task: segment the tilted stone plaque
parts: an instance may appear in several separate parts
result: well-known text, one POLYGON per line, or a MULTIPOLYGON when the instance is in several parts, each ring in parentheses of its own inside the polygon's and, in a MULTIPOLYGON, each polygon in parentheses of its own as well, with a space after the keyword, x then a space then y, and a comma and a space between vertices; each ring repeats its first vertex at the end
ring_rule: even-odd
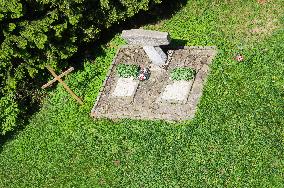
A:
POLYGON ((162 45, 169 45, 171 40, 169 34, 166 32, 162 32, 154 31, 139 29, 133 29, 131 30, 124 30, 122 33, 122 37, 131 45, 136 45, 143 46, 143 48, 149 58, 153 64, 160 66, 165 65, 167 61, 167 56, 160 47, 162 45))
POLYGON ((154 46, 169 45, 171 40, 169 34, 166 32, 161 32, 148 30, 138 29, 132 29, 130 30, 124 30, 122 33, 122 38, 123 38, 129 43, 127 44, 133 45, 150 46, 154 46))

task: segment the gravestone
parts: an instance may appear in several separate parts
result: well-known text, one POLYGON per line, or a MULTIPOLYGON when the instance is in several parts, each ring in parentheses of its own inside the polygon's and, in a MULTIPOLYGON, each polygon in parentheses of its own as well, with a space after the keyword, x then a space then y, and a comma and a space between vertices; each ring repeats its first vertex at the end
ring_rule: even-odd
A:
POLYGON ((162 32, 154 31, 139 29, 133 29, 129 30, 124 30, 122 33, 122 37, 131 45, 137 45, 142 46, 147 55, 153 64, 160 66, 165 65, 167 61, 167 56, 160 47, 162 45, 169 45, 171 40, 169 34, 166 32, 162 32))

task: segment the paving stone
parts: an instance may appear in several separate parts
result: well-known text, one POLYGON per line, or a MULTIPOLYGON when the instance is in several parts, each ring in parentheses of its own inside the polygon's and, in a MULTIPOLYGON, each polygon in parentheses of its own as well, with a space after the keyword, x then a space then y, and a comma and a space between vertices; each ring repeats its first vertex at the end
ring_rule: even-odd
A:
POLYGON ((171 84, 167 85, 165 89, 161 95, 160 98, 161 101, 175 103, 182 103, 182 104, 187 102, 187 99, 190 92, 193 81, 186 81, 180 80, 182 81, 175 81, 171 84))
POLYGON ((139 81, 135 80, 132 78, 118 78, 116 86, 112 94, 113 97, 133 97, 135 93, 139 83, 139 81))
POLYGON ((171 40, 169 34, 166 32, 161 32, 148 30, 138 29, 132 29, 130 30, 124 30, 122 33, 122 37, 131 45, 152 46, 169 45, 171 40))
POLYGON ((167 56, 160 47, 148 46, 144 46, 143 48, 148 56, 152 63, 159 66, 165 65, 167 61, 167 56))

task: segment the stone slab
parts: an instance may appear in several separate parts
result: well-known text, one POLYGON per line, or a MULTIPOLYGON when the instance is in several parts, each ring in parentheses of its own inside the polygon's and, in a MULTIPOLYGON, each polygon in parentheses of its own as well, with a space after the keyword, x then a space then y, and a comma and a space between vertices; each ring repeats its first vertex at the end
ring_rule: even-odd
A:
POLYGON ((112 97, 132 97, 134 96, 138 86, 139 82, 138 80, 134 80, 133 78, 118 78, 116 86, 112 94, 112 97))
POLYGON ((148 46, 144 46, 143 48, 146 53, 153 64, 160 66, 165 65, 167 61, 167 56, 162 50, 160 47, 148 46))
POLYGON ((122 38, 123 38, 131 45, 152 46, 169 45, 171 40, 169 34, 166 32, 161 32, 148 30, 138 29, 132 29, 130 30, 124 30, 122 33, 122 38))
POLYGON ((182 80, 180 81, 175 81, 171 84, 167 85, 164 90, 159 99, 159 101, 164 102, 176 103, 180 103, 182 104, 186 103, 192 86, 193 81, 186 81, 182 80))

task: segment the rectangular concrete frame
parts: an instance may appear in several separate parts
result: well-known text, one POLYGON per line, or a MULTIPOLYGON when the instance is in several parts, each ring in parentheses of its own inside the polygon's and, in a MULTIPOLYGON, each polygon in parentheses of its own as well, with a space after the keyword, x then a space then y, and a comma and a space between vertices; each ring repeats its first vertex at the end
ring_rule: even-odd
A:
MULTIPOLYGON (((195 110, 190 114, 189 115, 187 119, 183 119, 186 120, 191 120, 194 116, 196 110, 196 106, 198 105, 200 98, 202 95, 202 91, 203 87, 199 87, 200 84, 205 84, 207 76, 206 75, 205 80, 202 81, 202 80, 204 76, 204 73, 208 73, 209 69, 209 64, 204 64, 204 65, 201 69, 200 74, 196 75, 195 79, 201 80, 202 82, 203 83, 198 82, 196 82, 192 85, 192 89, 188 101, 191 102, 195 110)), ((118 49, 116 54, 110 67, 109 71, 101 89, 99 93, 96 101, 91 112, 91 116, 95 118, 96 116, 95 111, 96 113, 96 108, 100 100, 101 95, 104 89, 108 79, 112 71, 118 55, 121 49, 126 48, 134 48, 138 46, 136 45, 125 45, 123 46, 122 46, 118 49)), ((217 54, 217 48, 214 46, 210 47, 196 46, 190 47, 184 46, 186 47, 181 47, 176 49, 193 49, 210 50, 214 50, 215 52, 208 61, 211 63, 214 58, 217 54)), ((128 116, 118 118, 109 116, 106 118, 117 119, 129 118, 128 116)), ((161 120, 161 117, 157 116, 156 118, 152 118, 152 120, 161 120)), ((135 117, 130 118, 132 119, 140 119, 142 118, 135 117)), ((164 119, 167 121, 172 122, 176 120, 170 120, 164 119)), ((168 59, 169 62, 172 59, 168 59)), ((183 120, 179 120, 179 121, 183 121, 183 120)))

